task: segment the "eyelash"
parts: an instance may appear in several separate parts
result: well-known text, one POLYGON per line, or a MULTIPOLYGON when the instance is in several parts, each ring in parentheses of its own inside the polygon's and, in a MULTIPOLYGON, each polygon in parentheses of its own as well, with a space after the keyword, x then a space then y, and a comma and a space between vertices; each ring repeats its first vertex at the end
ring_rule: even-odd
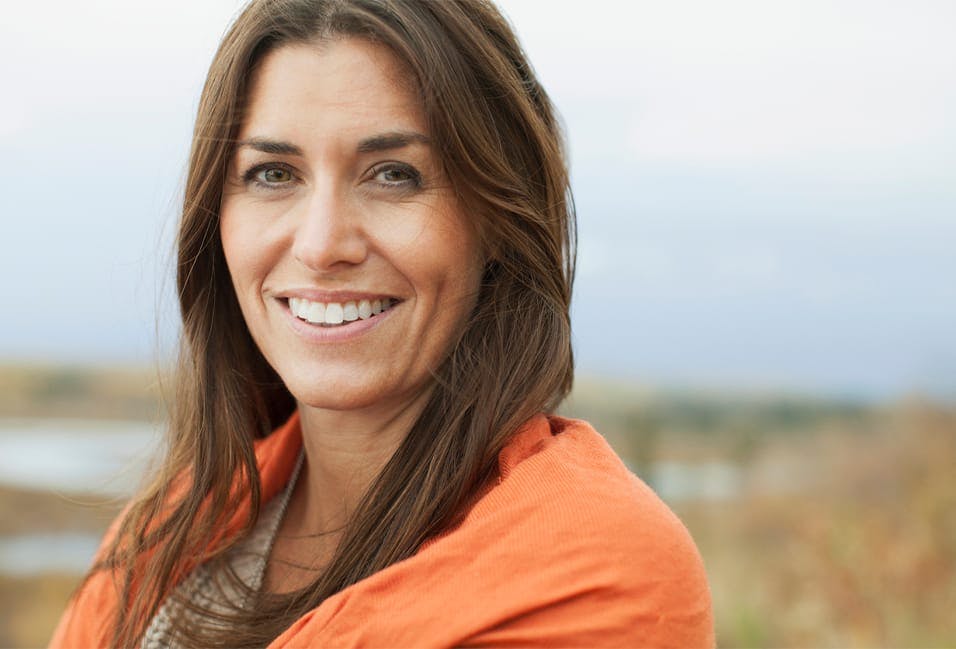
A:
POLYGON ((376 178, 381 174, 388 172, 401 172, 407 177, 403 180, 399 181, 376 181, 376 183, 385 188, 408 189, 419 189, 422 185, 422 175, 413 167, 406 164, 391 162, 387 162, 376 166, 371 169, 370 174, 372 179, 376 178))
MULTIPOLYGON (((394 162, 388 162, 377 165, 370 170, 369 177, 380 187, 387 189, 397 189, 404 190, 421 188, 423 183, 421 174, 413 166, 394 162), (400 172, 408 177, 399 181, 381 181, 375 180, 379 175, 388 172, 400 172)), ((284 185, 295 180, 297 176, 293 168, 283 163, 270 162, 253 166, 244 173, 242 177, 245 184, 252 184, 265 190, 272 191, 284 189, 284 185), (277 183, 268 182, 259 177, 264 173, 273 169, 281 170, 289 174, 290 180, 285 182, 277 183)))
POLYGON ((252 167, 243 174, 243 180, 245 184, 253 184, 258 187, 267 190, 275 190, 282 189, 286 183, 272 183, 262 180, 259 176, 263 173, 275 169, 281 170, 289 174, 291 179, 295 179, 296 175, 294 171, 290 166, 279 163, 264 163, 252 167))

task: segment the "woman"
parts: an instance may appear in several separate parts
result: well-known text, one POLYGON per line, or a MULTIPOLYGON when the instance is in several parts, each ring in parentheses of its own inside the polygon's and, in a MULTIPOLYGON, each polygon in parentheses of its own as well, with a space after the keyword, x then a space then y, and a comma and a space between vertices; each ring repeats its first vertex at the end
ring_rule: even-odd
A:
POLYGON ((484 0, 253 0, 227 34, 211 66, 199 108, 178 242, 178 287, 184 326, 168 457, 157 481, 124 512, 55 633, 53 646, 358 646, 557 645, 697 646, 713 644, 710 602, 701 562, 685 529, 586 423, 547 416, 567 394, 572 380, 569 316, 574 250, 574 219, 560 134, 552 108, 505 20, 484 0))

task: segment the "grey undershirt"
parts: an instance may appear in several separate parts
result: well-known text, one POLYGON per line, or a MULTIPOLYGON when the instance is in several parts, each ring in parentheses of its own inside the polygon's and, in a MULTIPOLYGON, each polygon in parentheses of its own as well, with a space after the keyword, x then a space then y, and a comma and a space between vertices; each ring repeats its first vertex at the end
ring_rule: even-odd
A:
POLYGON ((216 613, 226 613, 243 607, 245 594, 257 592, 261 587, 268 557, 302 465, 303 457, 301 453, 287 487, 263 507, 256 523, 250 534, 227 552, 224 559, 249 590, 238 588, 228 578, 226 568, 221 564, 201 564, 175 588, 176 597, 167 597, 145 631, 140 649, 180 649, 184 647, 173 634, 173 620, 199 621, 200 614, 187 608, 178 600, 183 599, 216 613))

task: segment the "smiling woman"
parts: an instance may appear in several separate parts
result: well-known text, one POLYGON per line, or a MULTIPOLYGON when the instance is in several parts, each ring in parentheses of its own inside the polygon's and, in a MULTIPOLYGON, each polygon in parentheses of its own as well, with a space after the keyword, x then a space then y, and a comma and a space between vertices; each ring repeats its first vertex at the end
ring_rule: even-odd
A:
POLYGON ((574 217, 559 129, 551 106, 505 20, 483 0, 254 0, 227 34, 211 66, 197 119, 178 244, 178 284, 183 323, 179 388, 170 416, 170 451, 154 483, 121 515, 55 633, 52 646, 161 647, 560 645, 703 646, 714 644, 710 598, 700 558, 684 527, 587 424, 550 415, 569 391, 573 374, 569 317, 574 254, 574 217))
MULTIPOLYGON (((226 259, 245 322, 260 351, 300 403, 301 417, 319 429, 336 430, 342 423, 326 421, 330 411, 349 411, 349 418, 370 408, 382 413, 419 410, 430 370, 437 367, 475 305, 483 264, 473 224, 463 212, 427 134, 426 120, 410 79, 386 48, 367 42, 353 39, 284 47, 266 55, 253 77, 248 107, 222 199, 220 235, 226 259)), ((393 448, 410 421, 396 425, 393 448)))

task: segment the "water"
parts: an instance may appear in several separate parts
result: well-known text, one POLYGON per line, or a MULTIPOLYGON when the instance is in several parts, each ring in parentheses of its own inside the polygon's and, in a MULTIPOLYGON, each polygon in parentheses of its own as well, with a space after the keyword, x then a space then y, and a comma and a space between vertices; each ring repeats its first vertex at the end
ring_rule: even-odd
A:
POLYGON ((81 574, 89 567, 100 542, 99 535, 64 533, 62 534, 27 534, 8 537, 0 537, 0 573, 15 576, 29 576, 47 573, 64 573, 81 574))
MULTIPOLYGON (((159 430, 144 422, 59 419, 0 419, 0 484, 67 496, 72 493, 98 494, 110 497, 128 497, 140 483, 146 464, 159 446, 159 430)), ((0 573, 19 576, 27 576, 55 572, 81 574, 87 569, 100 542, 99 535, 67 532, 0 536, 0 573)))
POLYGON ((740 469, 727 462, 713 461, 692 464, 669 461, 654 463, 650 470, 649 483, 663 500, 670 503, 682 501, 723 501, 735 499, 740 493, 742 488, 742 478, 740 469))
POLYGON ((159 434, 154 426, 143 422, 58 419, 0 419, 0 483, 23 488, 71 493, 82 492, 116 496, 130 495, 140 481, 148 459, 158 446, 159 434))

